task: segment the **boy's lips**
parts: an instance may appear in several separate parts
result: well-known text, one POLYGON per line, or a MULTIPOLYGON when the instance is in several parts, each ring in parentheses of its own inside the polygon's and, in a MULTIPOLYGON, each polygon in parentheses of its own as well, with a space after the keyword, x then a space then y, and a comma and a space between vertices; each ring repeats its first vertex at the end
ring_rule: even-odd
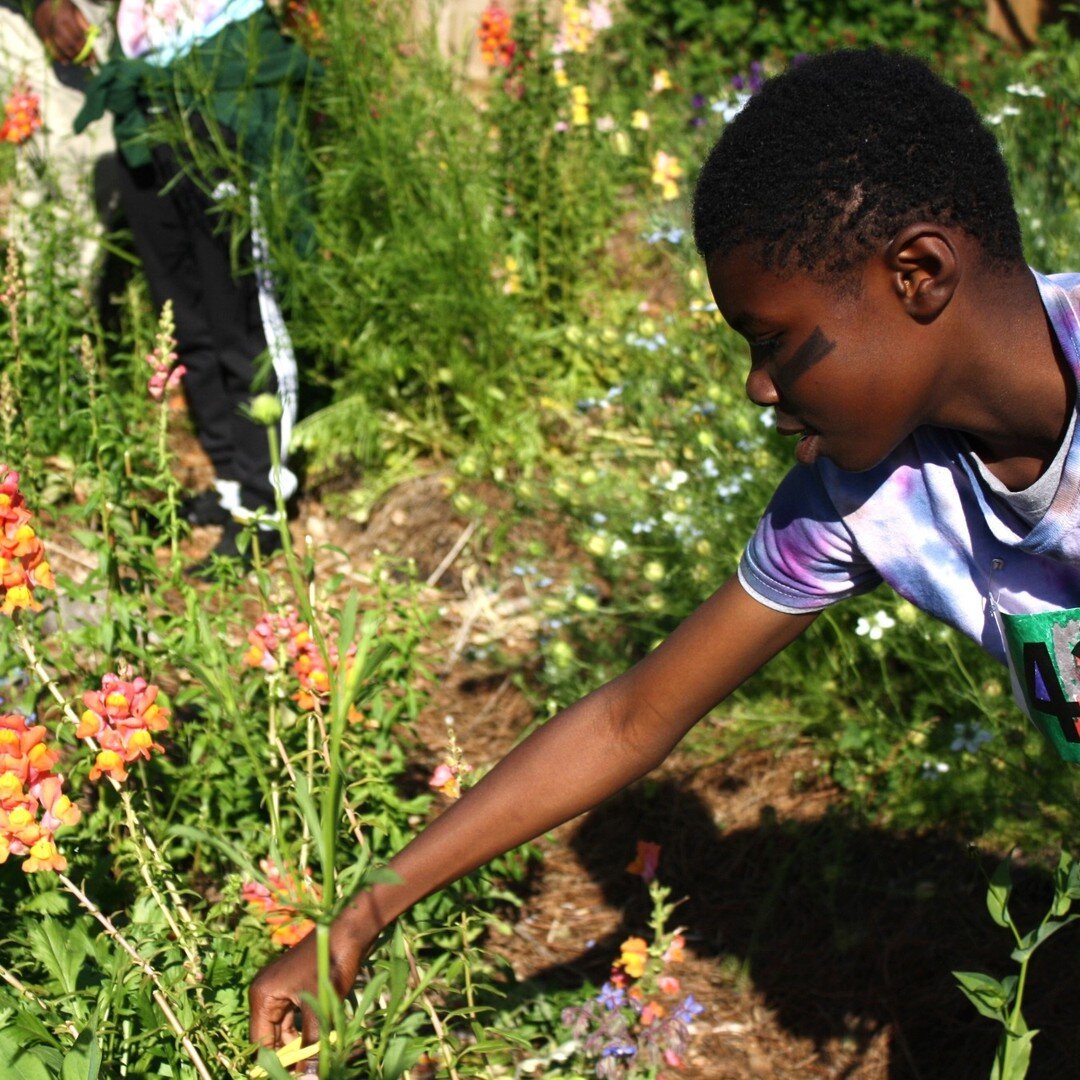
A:
POLYGON ((820 451, 820 436, 816 433, 806 430, 801 433, 795 448, 795 455, 797 460, 804 465, 809 465, 815 463, 820 451))
POLYGON ((795 449, 795 455, 797 460, 802 463, 808 465, 816 461, 820 451, 820 434, 811 427, 786 416, 777 418, 775 429, 779 435, 787 437, 799 437, 795 449))

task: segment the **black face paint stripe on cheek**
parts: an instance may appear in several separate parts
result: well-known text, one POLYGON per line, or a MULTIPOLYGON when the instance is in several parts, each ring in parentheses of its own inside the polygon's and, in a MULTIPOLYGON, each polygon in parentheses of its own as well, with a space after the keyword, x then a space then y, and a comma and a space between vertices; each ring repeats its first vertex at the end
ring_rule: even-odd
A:
POLYGON ((818 325, 805 341, 800 345, 783 365, 783 376, 787 382, 792 383, 821 361, 834 350, 836 343, 827 338, 818 325))

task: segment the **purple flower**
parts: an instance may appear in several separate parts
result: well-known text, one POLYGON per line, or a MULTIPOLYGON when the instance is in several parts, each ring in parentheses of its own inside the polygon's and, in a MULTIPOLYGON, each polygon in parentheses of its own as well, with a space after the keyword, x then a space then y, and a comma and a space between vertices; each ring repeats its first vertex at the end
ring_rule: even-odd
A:
POLYGON ((742 74, 736 74, 731 80, 732 87, 737 91, 743 91, 746 87, 746 81, 742 74))
POLYGON ((753 61, 750 66, 750 72, 748 84, 751 93, 757 93, 762 87, 764 83, 764 70, 762 64, 757 61, 753 61))
POLYGON ((688 1023, 692 1022, 693 1018, 704 1011, 704 1006, 697 1003, 693 995, 691 994, 686 997, 682 1003, 674 1013, 674 1017, 684 1023, 688 1023))
POLYGON ((601 1057, 605 1058, 616 1057, 629 1057, 637 1053, 637 1049, 634 1045, 628 1044, 613 1044, 606 1047, 601 1050, 601 1057))
POLYGON ((707 103, 707 100, 705 96, 701 94, 694 94, 691 104, 693 109, 700 110, 704 108, 707 103))
POLYGON ((700 116, 695 116, 690 119, 690 126, 697 128, 703 127, 705 124, 705 119, 700 116))
POLYGON ((596 997, 596 1001, 603 1005, 607 1010, 612 1010, 624 1004, 626 999, 625 991, 621 988, 613 985, 609 982, 605 982, 596 997))

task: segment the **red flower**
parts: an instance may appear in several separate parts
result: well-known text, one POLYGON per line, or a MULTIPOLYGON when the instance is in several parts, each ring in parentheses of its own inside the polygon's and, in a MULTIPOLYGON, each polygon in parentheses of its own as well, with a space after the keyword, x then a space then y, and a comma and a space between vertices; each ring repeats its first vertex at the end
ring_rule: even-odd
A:
POLYGON ((498 3, 491 3, 482 14, 478 34, 482 59, 490 67, 500 66, 506 68, 511 66, 517 47, 516 42, 511 38, 512 20, 507 10, 498 3))
POLYGON ((637 844, 637 850, 635 858, 627 867, 627 872, 638 875, 643 879, 646 884, 650 883, 655 879, 658 868, 661 850, 661 845, 652 842, 639 840, 637 844))
POLYGON ((0 140, 17 145, 25 143, 42 125, 40 110, 40 99, 23 83, 19 83, 13 89, 4 106, 5 119, 0 127, 0 140))

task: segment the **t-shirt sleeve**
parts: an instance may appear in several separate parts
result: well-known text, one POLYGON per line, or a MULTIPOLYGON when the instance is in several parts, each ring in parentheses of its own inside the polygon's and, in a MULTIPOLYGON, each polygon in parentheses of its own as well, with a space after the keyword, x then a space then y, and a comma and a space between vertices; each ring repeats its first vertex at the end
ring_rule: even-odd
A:
POLYGON ((843 599, 872 590, 882 579, 863 555, 832 502, 817 468, 798 466, 789 473, 777 489, 742 556, 738 572, 741 583, 750 594, 770 608, 794 615, 820 610, 843 599))

